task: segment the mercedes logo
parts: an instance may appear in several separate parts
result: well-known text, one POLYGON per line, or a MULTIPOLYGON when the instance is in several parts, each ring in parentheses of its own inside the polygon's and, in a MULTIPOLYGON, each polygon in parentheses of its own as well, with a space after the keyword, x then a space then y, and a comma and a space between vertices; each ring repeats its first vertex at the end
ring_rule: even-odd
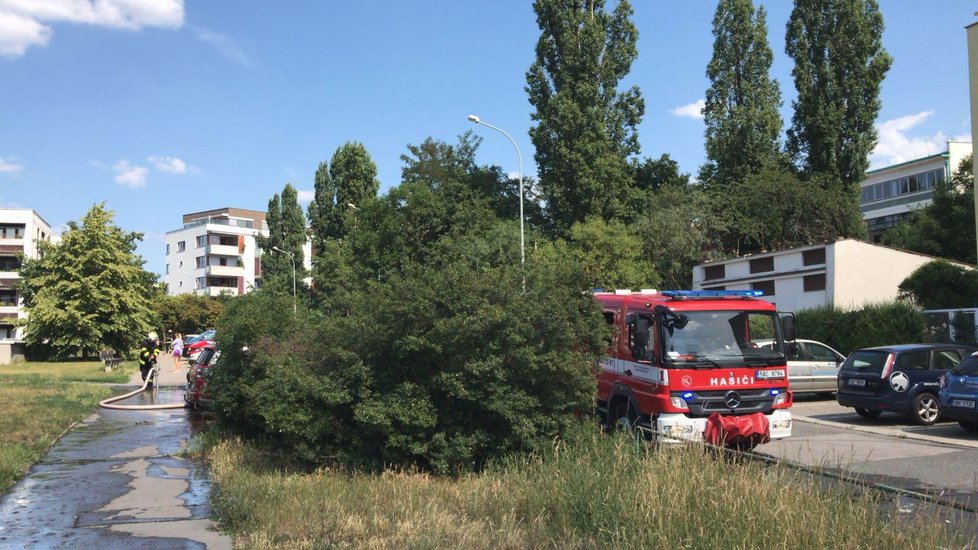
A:
POLYGON ((727 407, 731 409, 738 407, 741 403, 741 397, 736 391, 730 391, 725 394, 724 398, 724 402, 727 407))

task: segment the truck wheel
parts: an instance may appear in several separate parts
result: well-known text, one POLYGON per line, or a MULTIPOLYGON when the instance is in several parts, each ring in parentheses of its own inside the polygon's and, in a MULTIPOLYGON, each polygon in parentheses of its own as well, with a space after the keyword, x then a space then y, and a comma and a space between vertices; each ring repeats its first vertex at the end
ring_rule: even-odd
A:
POLYGON ((964 429, 970 432, 978 432, 978 422, 972 421, 960 420, 959 425, 964 429))
POLYGON ((855 412, 860 416, 867 419, 874 419, 880 416, 882 411, 878 410, 873 410, 859 407, 855 407, 855 412))
POLYGON ((923 392, 917 395, 912 402, 911 418, 916 424, 928 426, 933 424, 940 418, 940 405, 937 397, 930 393, 923 392))

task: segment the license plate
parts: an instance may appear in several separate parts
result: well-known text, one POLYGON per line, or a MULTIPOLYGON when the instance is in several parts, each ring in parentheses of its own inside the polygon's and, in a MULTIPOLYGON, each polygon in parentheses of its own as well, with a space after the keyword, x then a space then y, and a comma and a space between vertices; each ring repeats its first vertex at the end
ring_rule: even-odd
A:
POLYGON ((952 399, 950 404, 954 407, 966 408, 973 409, 975 408, 975 401, 971 400, 952 399))
POLYGON ((761 380, 770 379, 783 379, 785 376, 785 369, 769 369, 767 370, 760 370, 756 372, 756 378, 761 380))
POLYGON ((857 386, 862 387, 866 385, 866 381, 863 379, 849 379, 848 384, 848 385, 853 386, 857 386))

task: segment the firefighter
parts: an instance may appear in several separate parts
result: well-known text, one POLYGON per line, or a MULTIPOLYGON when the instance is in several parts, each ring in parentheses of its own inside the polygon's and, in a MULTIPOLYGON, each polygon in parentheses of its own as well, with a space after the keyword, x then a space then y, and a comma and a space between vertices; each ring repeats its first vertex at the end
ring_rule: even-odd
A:
POLYGON ((141 375, 144 382, 156 363, 159 352, 159 341, 152 332, 142 343, 139 354, 141 375))

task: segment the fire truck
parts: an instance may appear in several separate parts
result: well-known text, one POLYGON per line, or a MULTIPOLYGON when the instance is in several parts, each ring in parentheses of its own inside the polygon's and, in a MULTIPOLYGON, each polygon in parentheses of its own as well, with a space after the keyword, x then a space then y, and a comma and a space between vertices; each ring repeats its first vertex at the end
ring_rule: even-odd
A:
POLYGON ((788 342, 794 341, 794 321, 790 313, 782 319, 773 304, 761 299, 762 291, 619 291, 594 293, 611 328, 607 351, 598 371, 597 409, 605 428, 624 427, 663 442, 697 441, 742 448, 790 436, 792 395, 788 388, 786 353, 788 342), (774 345, 758 346, 761 339, 774 345))

